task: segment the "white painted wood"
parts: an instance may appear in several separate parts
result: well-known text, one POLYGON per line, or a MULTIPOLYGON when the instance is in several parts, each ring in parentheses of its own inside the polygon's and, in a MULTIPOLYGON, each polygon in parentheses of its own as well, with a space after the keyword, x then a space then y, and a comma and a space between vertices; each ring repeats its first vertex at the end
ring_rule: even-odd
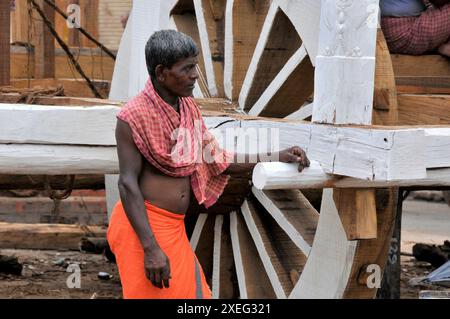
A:
POLYGON ((233 77, 234 57, 233 55, 234 51, 233 20, 233 16, 234 0, 227 0, 226 4, 225 15, 225 28, 224 51, 224 90, 226 98, 232 99, 233 89, 233 77))
POLYGON ((246 104, 247 98, 255 78, 256 73, 259 62, 264 52, 265 46, 267 43, 270 33, 272 27, 277 13, 279 9, 279 5, 277 0, 273 0, 267 14, 266 19, 264 23, 251 61, 243 83, 239 97, 239 105, 241 110, 243 110, 246 104))
POLYGON ((307 262, 298 282, 289 296, 289 298, 312 299, 338 299, 342 297, 348 281, 357 245, 357 241, 348 241, 333 199, 333 189, 324 189, 319 223, 312 249, 307 262))
POLYGON ((209 38, 207 30, 208 26, 206 24, 203 8, 202 0, 194 0, 195 13, 196 15, 199 32, 200 40, 202 48, 204 60, 206 74, 205 75, 207 79, 208 87, 211 96, 217 96, 218 92, 213 64, 209 38))
POLYGON ((198 218, 197 219, 195 227, 190 239, 190 244, 193 250, 195 251, 196 249, 201 235, 206 221, 208 217, 208 214, 199 214, 198 218))
POLYGON ((238 227, 237 213, 234 211, 230 213, 230 232, 232 244, 233 254, 235 263, 236 271, 238 282, 240 299, 248 299, 248 295, 247 291, 245 274, 239 240, 238 227))
POLYGON ((450 167, 450 129, 438 128, 431 128, 425 130, 426 148, 426 167, 450 167))
POLYGON ((318 50, 318 44, 320 25, 321 1, 315 0, 279 0, 279 6, 289 18, 296 29, 300 36, 312 63, 315 67, 315 62, 318 50))
POLYGON ((282 86, 288 79, 292 73, 305 58, 307 58, 307 53, 303 44, 290 59, 274 79, 254 105, 249 111, 249 115, 257 116, 261 114, 264 110, 264 109, 282 86))
MULTIPOLYGON (((292 224, 290 220, 294 218, 301 218, 303 213, 309 213, 296 211, 294 212, 289 210, 285 211, 274 203, 270 197, 266 192, 259 190, 254 187, 252 189, 253 193, 258 200, 265 208, 277 222, 279 226, 283 229, 293 242, 302 252, 306 257, 310 254, 311 249, 311 245, 305 240, 299 229, 298 229, 292 224)), ((318 221, 319 216, 316 211, 317 216, 316 217, 318 221)), ((299 211, 302 208, 298 207, 299 211)))
POLYGON ((375 56, 378 12, 378 0, 356 1, 323 0, 321 10, 319 49, 316 61, 315 80, 316 86, 314 98, 315 106, 313 113, 313 121, 318 123, 341 124, 370 124, 372 117, 372 109, 375 69, 375 56))
POLYGON ((255 188, 261 190, 286 189, 307 189, 336 188, 376 188, 418 186, 428 187, 435 186, 450 186, 450 168, 432 169, 427 169, 426 178, 416 180, 370 181, 362 179, 332 175, 325 173, 320 164, 316 161, 311 161, 310 167, 305 169, 299 174, 297 164, 274 162, 258 163, 253 170, 253 174, 252 181, 255 188))
POLYGON ((220 273, 221 247, 222 233, 223 219, 223 215, 217 215, 216 217, 214 229, 214 238, 213 257, 213 261, 212 284, 212 299, 219 299, 220 289, 220 273))
POLYGON ((23 144, 19 145, 15 144, 8 145, 0 144, 0 174, 38 174, 55 175, 78 174, 117 174, 119 169, 116 148, 112 147, 74 146, 56 145, 37 145, 23 144))
POLYGON ((245 220, 248 228, 251 234, 258 251, 260 257, 262 261, 277 298, 284 299, 287 297, 284 291, 275 269, 265 248, 263 240, 261 236, 258 231, 257 227, 253 219, 252 214, 248 205, 247 201, 244 201, 241 210, 245 220))
POLYGON ((114 132, 116 124, 116 114, 120 111, 120 107, 114 106, 67 107, 18 104, 0 104, 0 143, 27 143, 60 144, 99 145, 111 146, 116 144, 114 132))
POLYGON ((285 119, 294 120, 304 120, 312 116, 314 104, 313 103, 309 103, 304 105, 297 111, 285 117, 285 119))

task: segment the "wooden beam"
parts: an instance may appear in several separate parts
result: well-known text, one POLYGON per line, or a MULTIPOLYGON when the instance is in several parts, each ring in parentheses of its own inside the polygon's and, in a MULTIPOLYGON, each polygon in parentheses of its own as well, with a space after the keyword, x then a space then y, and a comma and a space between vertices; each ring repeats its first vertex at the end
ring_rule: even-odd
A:
POLYGON ((450 186, 450 168, 434 169, 427 169, 426 178, 415 180, 371 181, 367 180, 326 174, 317 161, 312 161, 310 167, 305 169, 300 174, 298 171, 298 165, 294 164, 274 162, 258 163, 253 170, 253 174, 252 181, 255 188, 261 190, 304 189, 343 188, 375 188, 398 187, 406 187, 414 185, 420 187, 446 187, 450 186))
POLYGON ((398 94, 399 112, 399 119, 401 124, 406 125, 437 125, 450 124, 450 95, 430 95, 408 94, 398 94))
POLYGON ((233 212, 230 215, 230 231, 232 243, 234 260, 237 276, 240 294, 239 299, 270 299, 277 298, 272 287, 270 281, 259 256, 257 250, 250 233, 246 225, 241 213, 233 212))
POLYGON ((286 233, 297 247, 302 251, 305 256, 309 255, 314 239, 319 217, 318 213, 312 206, 302 193, 298 190, 275 190, 261 191, 253 187, 252 192, 258 200, 265 208, 270 215, 276 220, 278 224, 286 233))
POLYGON ((214 243, 214 236, 215 216, 211 214, 207 216, 207 218, 201 230, 200 236, 197 244, 194 250, 196 255, 203 270, 205 275, 206 280, 209 286, 212 287, 213 265, 214 245, 211 243, 214 243))
POLYGON ((284 118, 291 120, 305 120, 311 117, 313 112, 313 103, 305 103, 299 110, 293 113, 284 118))
MULTIPOLYGON (((16 190, 23 189, 45 189, 45 177, 41 175, 26 176, 24 175, 0 175, 0 190, 5 190, 12 189, 16 190)), ((104 175, 76 175, 74 182, 73 189, 105 189, 104 175)), ((50 182, 52 189, 62 190, 63 189, 67 189, 68 181, 68 176, 48 176, 48 181, 50 182)))
MULTIPOLYGON (((44 23, 41 17, 35 12, 33 12, 35 29, 34 42, 34 79, 49 78, 55 78, 55 41, 53 36, 46 25, 44 23)), ((43 11, 50 23, 54 26, 55 24, 55 10, 42 0, 39 0, 35 2, 43 11)))
POLYGON ((195 251, 197 247, 202 231, 208 216, 207 214, 199 214, 195 225, 194 230, 190 239, 190 244, 193 250, 195 251))
POLYGON ((10 59, 10 1, 0 1, 0 86, 6 86, 10 84, 10 68, 11 64, 10 59))
POLYGON ((0 246, 4 249, 31 249, 54 250, 68 249, 71 250, 79 250, 79 243, 82 237, 106 237, 106 228, 95 226, 84 226, 53 224, 38 224, 0 223, 0 246))

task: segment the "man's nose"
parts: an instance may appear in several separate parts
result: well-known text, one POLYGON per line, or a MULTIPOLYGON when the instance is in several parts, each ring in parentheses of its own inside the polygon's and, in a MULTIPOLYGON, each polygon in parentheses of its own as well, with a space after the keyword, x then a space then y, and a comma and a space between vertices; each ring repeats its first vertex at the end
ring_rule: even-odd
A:
POLYGON ((193 68, 190 74, 190 78, 193 79, 197 80, 199 78, 199 74, 197 68, 199 67, 194 67, 196 68, 193 68))

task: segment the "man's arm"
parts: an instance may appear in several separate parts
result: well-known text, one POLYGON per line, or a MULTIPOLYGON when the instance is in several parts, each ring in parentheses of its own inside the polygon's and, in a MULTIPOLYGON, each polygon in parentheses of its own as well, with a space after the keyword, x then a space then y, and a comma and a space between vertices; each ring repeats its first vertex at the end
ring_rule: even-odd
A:
POLYGON ((251 161, 251 159, 254 159, 255 155, 245 154, 241 154, 235 153, 233 161, 224 173, 227 174, 236 174, 245 173, 249 172, 253 170, 257 163, 262 162, 262 159, 267 158, 267 155, 276 155, 269 158, 274 158, 276 161, 290 163, 299 163, 299 168, 297 169, 301 172, 305 167, 309 167, 310 163, 305 153, 299 146, 295 146, 276 153, 277 154, 268 154, 264 156, 261 154, 256 154, 256 163, 251 161))
POLYGON ((166 287, 169 286, 170 269, 169 260, 159 246, 155 238, 149 223, 143 196, 140 190, 138 181, 143 165, 142 156, 135 144, 133 139, 131 130, 128 124, 118 118, 116 129, 116 133, 117 149, 119 161, 120 175, 118 184, 120 196, 123 205, 127 216, 142 245, 144 252, 144 261, 146 276, 156 287, 162 288, 162 281, 166 287))

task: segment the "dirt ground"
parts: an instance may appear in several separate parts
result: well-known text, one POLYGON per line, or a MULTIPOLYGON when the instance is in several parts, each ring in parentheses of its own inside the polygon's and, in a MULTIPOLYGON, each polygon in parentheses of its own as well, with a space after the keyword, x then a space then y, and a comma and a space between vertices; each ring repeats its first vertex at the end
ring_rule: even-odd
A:
MULTIPOLYGON (((101 255, 84 253, 76 251, 47 251, 25 250, 12 250, 2 249, 0 253, 8 256, 15 255, 23 265, 22 276, 17 276, 0 274, 0 299, 10 298, 93 299, 115 299, 122 298, 120 282, 116 265, 107 261, 105 257, 101 255), (68 288, 67 280, 73 273, 66 272, 66 266, 73 264, 79 265, 81 277, 81 288, 68 288), (99 272, 105 272, 111 275, 110 279, 105 280, 98 277, 99 272)), ((402 252, 411 253, 414 242, 425 242, 435 244, 442 244, 444 238, 448 239, 450 235, 450 208, 442 203, 438 204, 421 201, 407 201, 404 206, 402 229, 402 252)), ((414 286, 409 283, 411 279, 427 275, 434 270, 429 263, 417 261, 414 257, 403 255, 401 259, 401 299, 419 299, 419 292, 423 290, 450 290, 449 288, 422 285, 414 286)))

